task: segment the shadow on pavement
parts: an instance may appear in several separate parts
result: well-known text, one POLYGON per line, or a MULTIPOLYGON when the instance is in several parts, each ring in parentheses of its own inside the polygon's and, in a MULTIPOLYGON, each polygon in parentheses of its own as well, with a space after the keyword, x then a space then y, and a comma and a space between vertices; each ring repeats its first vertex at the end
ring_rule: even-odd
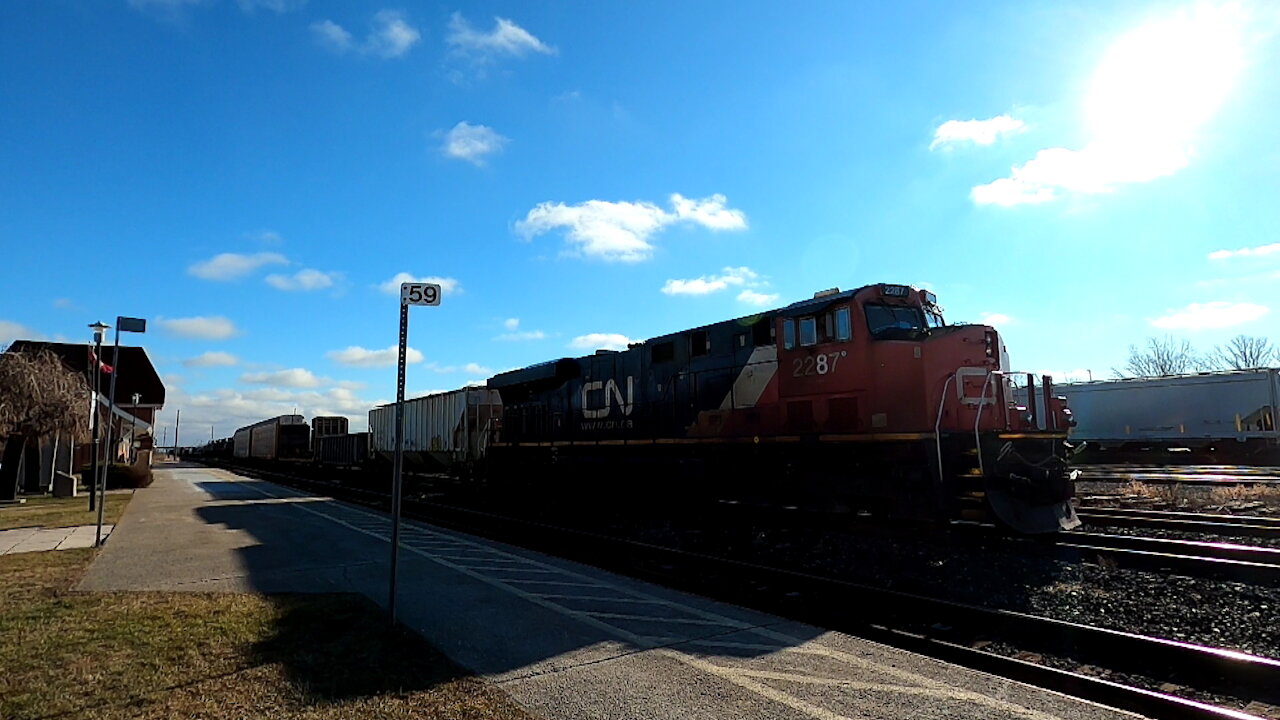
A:
POLYGON ((327 595, 277 595, 271 599, 280 614, 271 637, 256 644, 252 650, 255 661, 262 663, 280 664, 296 689, 311 702, 340 701, 383 694, 421 691, 464 677, 466 673, 412 633, 402 630, 391 631, 386 625, 384 612, 367 598, 353 594, 327 595))

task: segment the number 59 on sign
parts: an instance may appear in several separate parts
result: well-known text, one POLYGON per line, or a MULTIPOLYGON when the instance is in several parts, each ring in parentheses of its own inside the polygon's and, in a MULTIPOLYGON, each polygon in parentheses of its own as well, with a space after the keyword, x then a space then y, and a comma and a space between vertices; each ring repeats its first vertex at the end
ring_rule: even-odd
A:
POLYGON ((401 305, 421 305, 436 306, 440 305, 441 291, 440 285, 428 283, 401 283, 401 305))

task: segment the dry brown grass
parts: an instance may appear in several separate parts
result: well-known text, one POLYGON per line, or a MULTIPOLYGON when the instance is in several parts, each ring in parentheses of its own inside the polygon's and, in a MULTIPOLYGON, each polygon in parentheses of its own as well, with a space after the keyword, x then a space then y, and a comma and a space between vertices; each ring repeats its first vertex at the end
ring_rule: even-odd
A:
POLYGON ((1239 502, 1263 502, 1270 506, 1280 507, 1280 487, 1261 485, 1248 486, 1244 485, 1237 485, 1211 488, 1208 494, 1209 501, 1213 504, 1223 504, 1239 502))
MULTIPOLYGON (((71 498, 37 497, 27 499, 26 503, 0 509, 0 530, 24 527, 69 527, 83 525, 97 525, 97 510, 89 512, 87 495, 71 498)), ((117 494, 107 494, 104 512, 104 523, 115 524, 131 498, 131 494, 117 494)))
POLYGON ((354 595, 264 596, 244 594, 146 593, 78 593, 70 590, 97 551, 84 550, 0 556, 0 717, 9 720, 116 718, 295 718, 313 720, 336 718, 525 718, 530 717, 493 688, 463 674, 438 653, 411 634, 387 632, 383 614, 368 601, 354 595))

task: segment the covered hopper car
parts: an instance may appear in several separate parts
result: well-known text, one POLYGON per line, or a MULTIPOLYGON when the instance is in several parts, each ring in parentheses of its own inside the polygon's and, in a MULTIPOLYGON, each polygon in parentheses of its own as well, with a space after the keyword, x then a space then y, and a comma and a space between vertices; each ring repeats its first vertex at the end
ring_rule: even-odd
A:
POLYGON ((1280 463, 1280 433, 1276 426, 1276 409, 1280 404, 1280 369, 1251 370, 1204 373, 1154 378, 1140 378, 1057 385, 1055 391, 1068 402, 1079 424, 1072 430, 1071 439, 1087 443, 1091 458, 1122 456, 1137 452, 1178 448, 1188 450, 1193 457, 1227 462, 1280 463))

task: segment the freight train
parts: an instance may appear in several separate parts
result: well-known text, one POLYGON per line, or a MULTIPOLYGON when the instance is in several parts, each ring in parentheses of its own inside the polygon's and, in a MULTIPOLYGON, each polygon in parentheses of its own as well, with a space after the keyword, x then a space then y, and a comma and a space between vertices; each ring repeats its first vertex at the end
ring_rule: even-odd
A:
MULTIPOLYGON (((406 401, 405 448, 407 468, 442 470, 504 482, 533 483, 545 489, 621 499, 636 491, 682 503, 704 493, 750 495, 782 502, 801 497, 863 514, 926 520, 997 520, 1021 533, 1050 532, 1079 525, 1071 506, 1076 472, 1070 469, 1072 413, 1047 378, 1026 380, 1021 403, 1015 402, 1015 379, 999 332, 986 325, 946 324, 934 293, 905 285, 879 284, 842 292, 835 288, 778 309, 678 332, 583 357, 559 359, 494 375, 486 384, 406 401)), ((371 409, 368 435, 316 435, 309 456, 313 461, 352 465, 384 462, 394 453, 394 404, 371 409)), ((302 419, 288 416, 265 422, 286 433, 302 419)), ((239 438, 252 425, 236 432, 235 455, 244 457, 239 438)))
POLYGON ((1263 368, 1251 370, 1211 372, 1152 378, 1136 378, 1057 385, 1056 392, 1065 397, 1079 422, 1071 432, 1071 440, 1084 446, 1082 458, 1094 461, 1116 461, 1133 460, 1164 463, 1181 459, 1192 462, 1222 462, 1260 464, 1280 464, 1280 431, 1276 426, 1276 408, 1280 406, 1280 370, 1263 368))

